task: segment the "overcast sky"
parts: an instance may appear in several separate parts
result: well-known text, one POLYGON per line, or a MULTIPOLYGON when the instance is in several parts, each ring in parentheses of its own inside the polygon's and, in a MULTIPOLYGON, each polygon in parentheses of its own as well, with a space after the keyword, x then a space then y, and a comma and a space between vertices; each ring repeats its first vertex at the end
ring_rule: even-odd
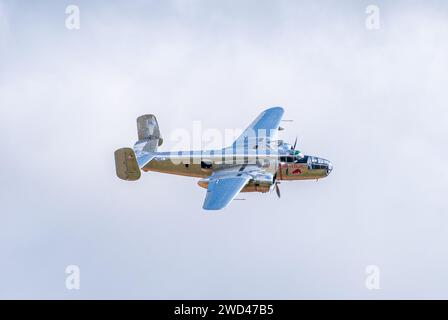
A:
POLYGON ((448 5, 443 1, 186 1, 9 1, 0 1, 0 145, 1 149, 0 298, 287 298, 448 298, 448 209, 447 201, 448 173, 446 169, 448 130, 448 5), (292 142, 297 134, 301 151, 332 160, 335 170, 324 180, 281 184, 282 200, 273 194, 244 194, 245 201, 235 201, 223 211, 206 214, 201 208, 206 193, 193 178, 147 173, 134 183, 119 180, 115 175, 113 150, 133 144, 137 138, 135 117, 147 113, 156 114, 165 143, 160 150, 167 151, 177 144, 169 137, 179 128, 193 131, 193 123, 200 120, 205 129, 245 128, 265 107, 280 105, 285 109, 285 119, 295 120, 284 124, 280 137, 292 142), (81 271, 81 290, 66 290, 66 265, 78 265, 81 271), (80 30, 67 30, 65 9, 70 3, 80 6, 80 30), (380 8, 380 30, 366 29, 366 6, 373 4, 380 8), (377 265, 380 271, 380 290, 366 289, 366 266, 377 265))

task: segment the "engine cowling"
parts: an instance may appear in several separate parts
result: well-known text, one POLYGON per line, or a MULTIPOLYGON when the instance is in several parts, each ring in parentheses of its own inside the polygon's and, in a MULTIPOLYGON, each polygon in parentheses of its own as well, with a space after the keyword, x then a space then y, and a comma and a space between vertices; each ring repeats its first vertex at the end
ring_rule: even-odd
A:
MULTIPOLYGON (((247 185, 240 191, 242 192, 260 192, 265 193, 270 191, 274 185, 274 178, 272 174, 266 173, 268 174, 259 174, 249 181, 247 185)), ((198 181, 198 185, 202 187, 202 188, 206 188, 208 187, 209 179, 205 178, 198 181)))
POLYGON ((242 192, 259 192, 264 193, 269 192, 272 188, 274 184, 274 179, 272 174, 260 174, 256 176, 251 180, 249 182, 241 191, 242 192))

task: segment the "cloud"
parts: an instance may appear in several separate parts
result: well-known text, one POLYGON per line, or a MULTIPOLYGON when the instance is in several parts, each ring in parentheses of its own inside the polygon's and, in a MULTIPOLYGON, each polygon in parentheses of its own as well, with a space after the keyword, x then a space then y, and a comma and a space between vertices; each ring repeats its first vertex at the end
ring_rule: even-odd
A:
POLYGON ((64 25, 65 6, 58 4, 3 4, 0 15, 14 17, 14 25, 7 28, 7 51, 2 51, 0 82, 0 132, 2 177, 1 188, 3 222, 0 227, 0 247, 5 256, 0 275, 2 297, 45 298, 371 298, 373 293, 364 288, 364 272, 366 265, 377 264, 384 276, 377 298, 427 297, 438 298, 447 295, 442 277, 447 264, 444 246, 446 236, 442 226, 446 224, 444 195, 448 181, 441 164, 446 157, 446 90, 447 18, 437 5, 381 4, 382 28, 372 32, 364 28, 365 8, 354 1, 338 5, 328 2, 213 2, 139 2, 134 7, 119 1, 101 5, 80 1, 81 30, 69 32, 64 25), (194 179, 151 173, 146 174, 136 183, 125 183, 114 176, 113 150, 136 141, 135 117, 145 113, 156 113, 165 141, 163 150, 170 150, 176 143, 167 139, 177 128, 192 128, 194 120, 201 120, 204 129, 244 128, 265 106, 282 105, 292 123, 286 123, 282 138, 293 141, 298 134, 301 151, 331 159, 336 167, 330 177, 322 182, 282 183, 282 201, 272 195, 248 194, 221 213, 206 216, 200 208, 205 195, 194 179), (65 267, 71 263, 81 266, 81 289, 78 293, 65 290, 65 267))

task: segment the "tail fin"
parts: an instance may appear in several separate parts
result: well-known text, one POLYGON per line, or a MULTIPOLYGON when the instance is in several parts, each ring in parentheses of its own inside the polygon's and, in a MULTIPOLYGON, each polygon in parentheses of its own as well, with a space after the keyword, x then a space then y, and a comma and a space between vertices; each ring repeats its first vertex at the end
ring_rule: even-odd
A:
POLYGON ((137 118, 138 141, 135 144, 133 148, 136 155, 138 164, 141 169, 154 158, 158 148, 163 142, 160 132, 157 120, 155 116, 151 114, 147 115, 143 115, 137 118))
POLYGON ((129 148, 122 148, 115 151, 115 157, 116 173, 119 178, 124 180, 133 181, 138 180, 141 175, 140 169, 150 162, 156 155, 157 148, 162 144, 163 140, 160 134, 160 132, 156 117, 150 114, 151 115, 143 115, 137 118, 138 141, 134 145, 133 149, 129 148))
POLYGON ((163 141, 160 132, 157 120, 155 116, 151 114, 147 115, 143 115, 137 118, 137 123, 138 137, 139 141, 135 144, 139 144, 145 141, 144 151, 153 152, 157 151, 157 147, 162 145, 163 141))

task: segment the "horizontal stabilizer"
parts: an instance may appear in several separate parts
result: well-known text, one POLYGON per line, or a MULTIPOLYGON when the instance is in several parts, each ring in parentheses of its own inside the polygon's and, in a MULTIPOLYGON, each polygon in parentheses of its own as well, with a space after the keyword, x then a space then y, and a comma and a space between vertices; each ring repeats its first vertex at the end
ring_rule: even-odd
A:
POLYGON ((141 174, 139 166, 137 162, 135 154, 133 149, 129 148, 122 148, 115 151, 114 156, 115 154, 115 159, 116 173, 119 178, 123 180, 132 181, 138 180, 140 178, 141 174))

